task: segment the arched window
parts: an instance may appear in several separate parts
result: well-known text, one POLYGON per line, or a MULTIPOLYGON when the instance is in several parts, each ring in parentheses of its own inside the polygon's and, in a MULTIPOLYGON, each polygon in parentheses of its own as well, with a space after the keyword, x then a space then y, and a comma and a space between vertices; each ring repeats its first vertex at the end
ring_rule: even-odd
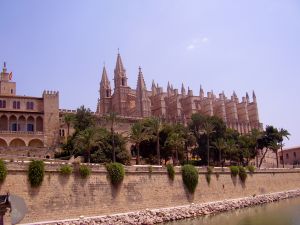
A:
POLYGON ((106 90, 106 97, 109 97, 109 90, 106 90))
POLYGON ((125 86, 125 78, 122 78, 121 82, 122 80, 122 86, 125 86))

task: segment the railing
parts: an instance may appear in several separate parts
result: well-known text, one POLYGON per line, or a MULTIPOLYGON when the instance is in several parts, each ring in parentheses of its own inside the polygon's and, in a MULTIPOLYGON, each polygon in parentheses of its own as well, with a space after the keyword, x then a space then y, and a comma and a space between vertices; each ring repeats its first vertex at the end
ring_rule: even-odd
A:
POLYGON ((21 134, 28 135, 43 135, 44 133, 40 131, 33 132, 31 131, 10 131, 0 130, 0 134, 16 134, 21 135, 19 134, 23 135, 21 134))

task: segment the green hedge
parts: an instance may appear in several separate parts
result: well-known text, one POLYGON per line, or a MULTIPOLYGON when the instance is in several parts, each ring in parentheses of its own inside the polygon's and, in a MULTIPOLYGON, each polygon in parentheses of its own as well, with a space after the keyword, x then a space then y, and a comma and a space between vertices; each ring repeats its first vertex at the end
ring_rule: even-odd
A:
POLYGON ((40 160, 32 160, 34 161, 30 162, 28 172, 28 179, 32 187, 37 187, 41 185, 43 181, 44 175, 44 162, 40 160))
POLYGON ((184 183, 186 187, 190 193, 194 193, 196 189, 198 182, 198 172, 196 168, 192 165, 184 165, 182 168, 182 178, 184 183))
POLYGON ((0 161, 0 183, 3 183, 7 175, 7 169, 5 163, 1 158, 0 161))
POLYGON ((88 166, 84 165, 80 165, 79 169, 79 173, 82 178, 86 178, 91 174, 91 170, 88 166))
POLYGON ((123 181, 125 174, 125 170, 123 165, 119 163, 109 163, 111 164, 107 164, 106 167, 108 174, 108 176, 113 186, 114 185, 118 185, 123 181))
POLYGON ((243 183, 246 181, 247 177, 247 173, 245 168, 243 167, 239 167, 239 176, 240 178, 243 183))
POLYGON ((73 172, 73 168, 69 165, 63 165, 59 168, 61 169, 59 170, 62 175, 69 175, 73 172))
POLYGON ((239 167, 237 166, 230 166, 231 175, 234 177, 236 177, 239 173, 239 167))
POLYGON ((247 165, 247 169, 250 173, 254 173, 256 168, 254 167, 256 166, 250 165, 248 167, 247 165))
POLYGON ((167 170, 169 179, 171 179, 173 181, 175 177, 175 171, 173 165, 169 164, 167 166, 167 170))

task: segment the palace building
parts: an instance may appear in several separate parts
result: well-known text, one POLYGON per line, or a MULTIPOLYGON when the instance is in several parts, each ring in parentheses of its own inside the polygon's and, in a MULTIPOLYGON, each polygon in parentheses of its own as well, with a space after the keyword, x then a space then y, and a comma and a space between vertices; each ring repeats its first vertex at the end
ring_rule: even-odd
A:
POLYGON ((191 117, 192 113, 200 113, 211 116, 217 116, 223 119, 227 126, 243 134, 248 133, 253 129, 262 129, 262 125, 259 120, 258 107, 255 93, 252 94, 252 100, 251 102, 248 93, 240 101, 235 92, 230 98, 227 98, 224 93, 220 93, 217 97, 212 91, 205 96, 204 91, 200 85, 199 95, 194 95, 191 89, 186 90, 183 83, 180 92, 168 83, 166 92, 157 84, 153 80, 151 90, 147 90, 143 75, 141 68, 139 68, 136 89, 133 89, 127 85, 127 75, 120 55, 118 52, 114 74, 114 89, 112 89, 105 66, 103 69, 99 92, 100 96, 98 100, 96 113, 101 116, 114 111, 118 116, 142 118, 153 116, 161 118, 169 122, 179 122, 186 123, 191 117))
POLYGON ((33 97, 16 94, 16 84, 12 79, 12 72, 7 72, 6 63, 4 63, 0 79, 0 154, 22 154, 27 156, 30 150, 33 156, 41 157, 46 156, 50 157, 53 150, 58 143, 59 119, 59 93, 52 91, 44 91, 41 97, 33 97))

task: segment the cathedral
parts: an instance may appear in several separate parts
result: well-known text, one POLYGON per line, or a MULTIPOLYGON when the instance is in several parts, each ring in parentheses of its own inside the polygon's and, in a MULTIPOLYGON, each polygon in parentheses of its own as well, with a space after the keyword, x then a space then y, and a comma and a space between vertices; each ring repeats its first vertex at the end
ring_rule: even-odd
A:
POLYGON ((147 90, 142 71, 140 67, 138 73, 136 90, 129 87, 127 83, 127 75, 120 55, 118 52, 114 74, 114 89, 112 89, 105 66, 103 69, 99 92, 100 96, 98 100, 96 114, 100 116, 113 112, 120 116, 130 118, 145 118, 153 116, 157 117, 169 122, 180 122, 185 123, 190 120, 192 114, 199 113, 211 116, 216 116, 220 118, 226 123, 227 127, 232 128, 242 134, 249 133, 253 129, 257 129, 262 130, 262 125, 259 120, 257 101, 255 93, 253 92, 251 102, 248 92, 240 101, 235 92, 229 98, 225 96, 224 92, 216 95, 211 91, 206 94, 200 85, 199 95, 195 95, 191 89, 186 90, 183 84, 180 92, 168 83, 167 89, 164 93, 164 89, 153 81, 151 90, 147 90))

